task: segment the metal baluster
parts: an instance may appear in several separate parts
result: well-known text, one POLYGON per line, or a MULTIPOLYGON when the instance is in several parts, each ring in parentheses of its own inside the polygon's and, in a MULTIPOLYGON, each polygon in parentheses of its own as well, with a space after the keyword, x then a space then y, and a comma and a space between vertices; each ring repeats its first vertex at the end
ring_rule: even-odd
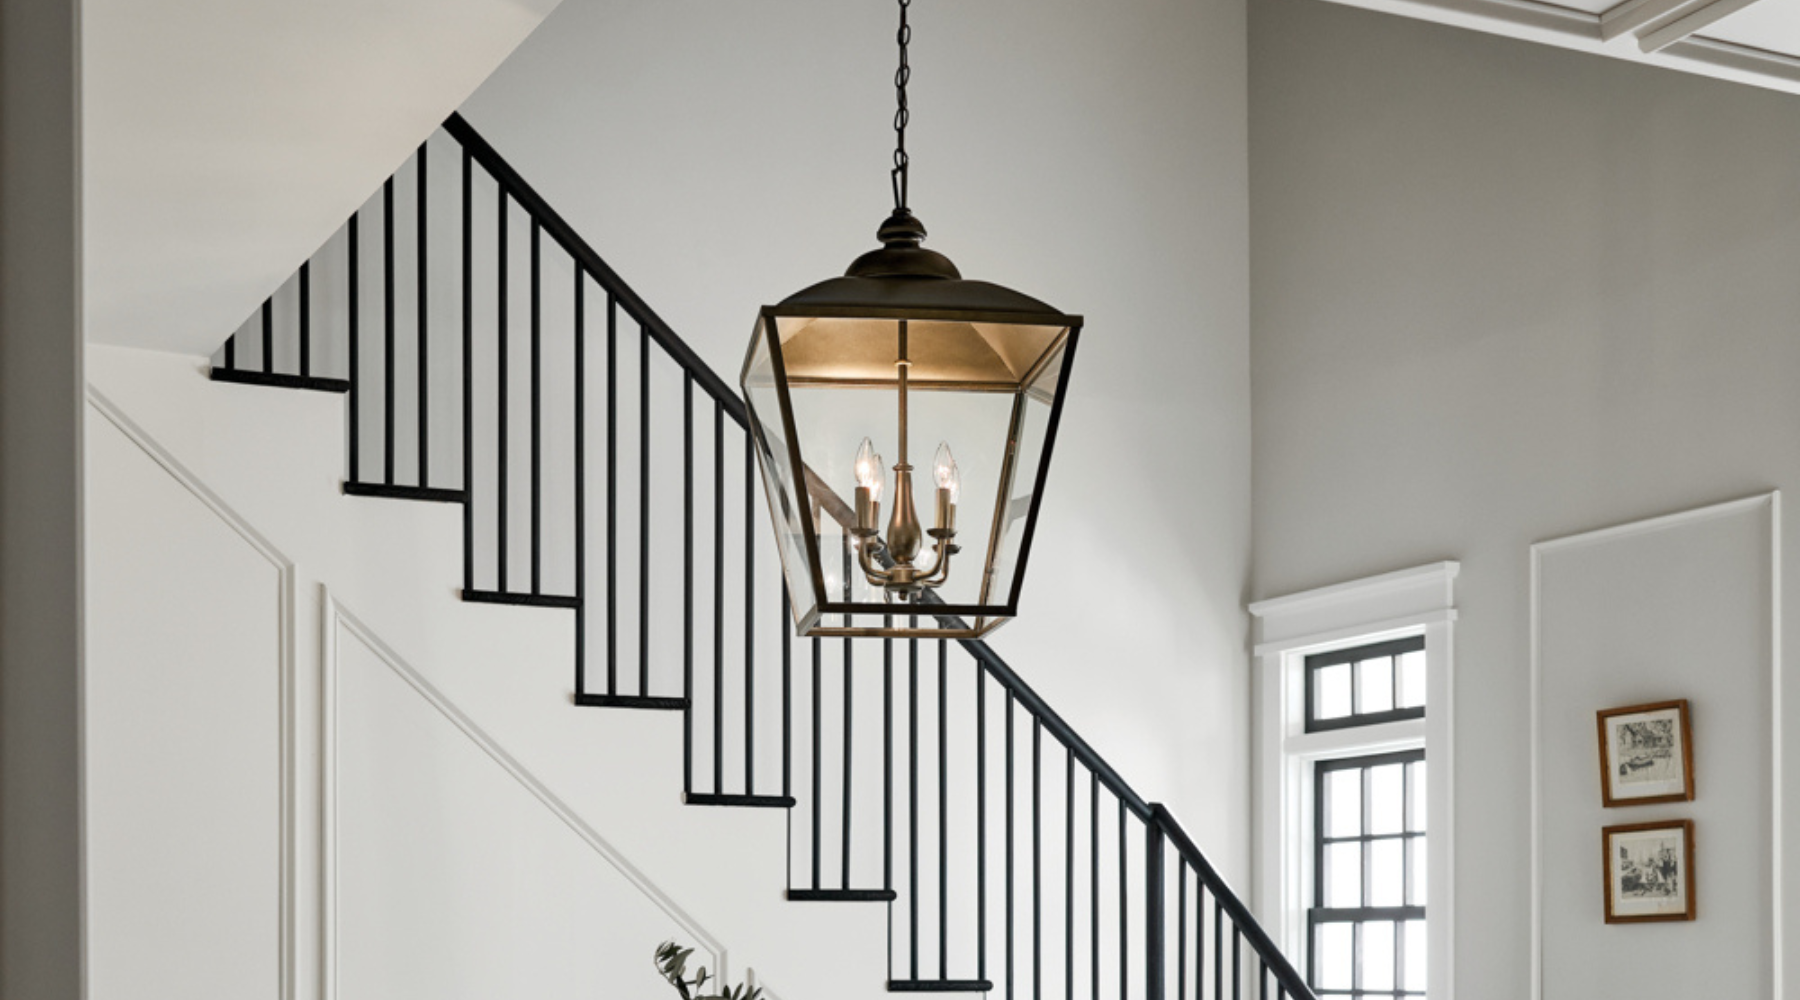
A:
POLYGON ((542 531, 542 466, 541 309, 541 225, 534 216, 530 231, 530 439, 531 445, 530 489, 531 501, 530 524, 530 575, 532 596, 541 595, 542 531))
MULTIPOLYGON (((383 256, 384 290, 384 482, 390 486, 395 485, 395 357, 396 315, 394 215, 394 184, 391 176, 383 183, 383 256)), ((267 325, 265 312, 265 331, 267 325)))
MULTIPOLYGON (((919 831, 918 816, 919 806, 918 783, 919 770, 918 759, 919 742, 918 727, 918 689, 919 673, 918 640, 909 640, 909 810, 910 890, 908 906, 910 918, 909 946, 910 950, 910 979, 919 980, 919 831)), ((916 616, 911 619, 916 627, 916 616)))
POLYGON ((811 820, 812 848, 811 861, 812 889, 816 891, 821 888, 822 844, 821 839, 822 815, 822 726, 821 639, 813 636, 811 644, 812 686, 811 706, 812 712, 812 773, 811 820))
POLYGON ((507 592, 508 556, 508 477, 507 458, 509 434, 508 381, 509 356, 508 337, 508 255, 509 233, 507 215, 508 195, 502 185, 498 194, 498 222, 497 359, 497 491, 496 506, 497 528, 497 592, 507 592))
POLYGON ((235 358, 236 350, 236 334, 234 334, 226 340, 224 351, 224 363, 223 367, 227 370, 236 370, 236 362, 235 358))
POLYGON ((1076 764, 1073 748, 1066 748, 1065 773, 1065 886, 1065 993, 1067 1000, 1074 1000, 1074 956, 1075 952, 1074 931, 1074 880, 1075 784, 1076 764))
POLYGON ((1007 1000, 1015 1000, 1015 950, 1014 927, 1015 885, 1015 833, 1014 822, 1015 800, 1013 757, 1015 748, 1013 709, 1015 701, 1014 693, 1009 689, 1007 693, 1004 720, 1005 754, 1005 817, 1004 821, 1005 855, 1005 965, 1007 1000))
POLYGON ((585 664, 587 623, 586 590, 586 511, 585 418, 586 353, 585 344, 585 274, 578 263, 574 269, 575 298, 574 351, 574 440, 575 466, 574 491, 574 593, 577 600, 575 639, 576 695, 585 694, 585 664))
POLYGON ((1177 894, 1177 986, 1176 995, 1178 999, 1186 994, 1187 969, 1187 916, 1186 909, 1188 868, 1185 856, 1180 856, 1178 865, 1177 894))
POLYGON ((843 690, 843 754, 842 795, 841 886, 847 890, 851 888, 852 803, 853 729, 853 684, 854 674, 852 640, 845 637, 843 644, 844 683, 843 690))
POLYGON ((1118 802, 1118 842, 1119 884, 1119 972, 1120 978, 1119 997, 1124 1000, 1129 996, 1128 925, 1129 896, 1128 873, 1127 806, 1122 797, 1118 802))
POLYGON ((261 308, 261 331, 262 369, 265 374, 273 373, 273 362, 274 356, 273 335, 272 299, 266 299, 261 308))
MULTIPOLYGON (((883 888, 890 891, 894 888, 893 871, 893 687, 894 679, 893 642, 891 638, 883 638, 884 683, 883 688, 884 723, 883 744, 883 778, 884 784, 883 807, 883 888)), ((892 615, 883 617, 884 628, 892 628, 892 615)))
POLYGON ((691 371, 684 375, 683 390, 683 430, 684 452, 683 477, 684 488, 683 511, 684 584, 683 591, 683 693, 686 703, 683 712, 684 794, 693 794, 694 630, 694 490, 693 376, 691 371))
POLYGON ((1032 732, 1032 967, 1034 1000, 1042 1000, 1042 837, 1041 833, 1042 763, 1041 757, 1042 729, 1041 719, 1034 715, 1032 732))
POLYGON ((311 300, 310 259, 300 264, 299 275, 299 370, 302 378, 311 378, 311 300))
POLYGON ((360 482, 360 414, 359 281, 359 211, 349 218, 347 237, 348 368, 350 385, 348 417, 349 437, 349 482, 360 482))
MULTIPOLYGON (((782 588, 781 617, 779 631, 781 643, 782 693, 782 795, 791 799, 792 713, 791 664, 791 629, 787 626, 792 614, 790 594, 784 577, 782 588)), ((788 884, 791 884, 791 849, 788 856, 790 870, 788 884)), ((791 831, 791 811, 788 816, 791 831)))
POLYGON ((977 724, 976 743, 977 761, 976 765, 977 853, 977 979, 987 980, 987 907, 988 887, 986 865, 987 848, 986 701, 985 691, 987 675, 978 662, 974 671, 976 691, 976 714, 977 724))
POLYGON ((1101 962, 1100 957, 1100 898, 1099 813, 1100 809, 1099 780, 1097 772, 1090 772, 1090 788, 1089 792, 1090 812, 1090 913, 1091 994, 1097 999, 1100 995, 1101 962))
POLYGON ((1145 821, 1146 925, 1144 930, 1146 953, 1146 973, 1145 1000, 1164 1000, 1166 967, 1165 962, 1165 881, 1162 831, 1153 819, 1145 821))
MULTIPOLYGON (((427 237, 427 145, 422 143, 417 153, 417 247, 417 305, 418 465, 418 485, 422 488, 429 488, 428 430, 429 426, 428 365, 428 304, 427 281, 428 270, 427 237)), ((306 363, 303 356, 303 374, 306 363)))
POLYGON ((1241 967, 1241 947, 1242 937, 1241 932, 1234 923, 1232 941, 1232 994, 1233 1000, 1241 1000, 1241 988, 1242 984, 1241 967))
POLYGON ((607 429, 606 434, 606 546, 607 556, 606 579, 606 658, 607 696, 617 696, 617 505, 617 344, 618 304, 616 294, 609 289, 607 299, 606 390, 607 429))
POLYGON ((948 918, 947 885, 948 858, 947 815, 947 641, 940 639, 938 643, 938 815, 939 825, 938 861, 939 923, 939 979, 949 980, 947 964, 947 934, 948 918))
MULTIPOLYGON (((463 480, 464 592, 474 590, 474 551, 475 479, 473 452, 473 319, 472 296, 473 274, 472 239, 472 153, 464 147, 462 159, 461 185, 462 341, 463 443, 463 480)), ((581 692, 578 651, 576 692, 581 692)), ((582 548, 577 537, 577 553, 582 548)), ((578 470, 581 455, 577 449, 578 470)))
POLYGON ((1223 931, 1224 925, 1223 904, 1215 890, 1214 894, 1214 1000, 1222 1000, 1224 993, 1224 956, 1223 931))
POLYGON ((723 713, 724 691, 723 687, 724 623, 724 504, 723 405, 715 399, 713 429, 713 556, 713 573, 714 595, 713 606, 714 706, 713 748, 714 752, 714 793, 723 794, 723 713))
MULTIPOLYGON (((744 633, 745 767, 745 794, 754 794, 754 673, 755 567, 755 458, 753 437, 746 429, 744 455, 745 459, 744 482, 745 488, 744 633)), ((647 552, 647 536, 643 551, 647 552)))
POLYGON ((650 591, 651 461, 651 428, 650 343, 647 326, 640 323, 640 427, 639 444, 640 466, 639 503, 639 610, 638 623, 639 695, 647 697, 651 694, 649 677, 650 591))

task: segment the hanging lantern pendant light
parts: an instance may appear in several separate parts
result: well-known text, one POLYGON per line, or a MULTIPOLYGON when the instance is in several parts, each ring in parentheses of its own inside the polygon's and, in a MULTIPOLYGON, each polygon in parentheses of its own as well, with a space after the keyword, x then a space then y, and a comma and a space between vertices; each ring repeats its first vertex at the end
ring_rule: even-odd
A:
POLYGON ((999 285, 964 279, 948 257, 922 247, 927 232, 908 207, 907 101, 910 0, 900 0, 892 212, 876 232, 882 246, 858 257, 842 277, 821 282, 761 311, 741 379, 798 630, 812 636, 976 637, 985 634, 1015 614, 1081 320, 999 285), (940 440, 931 468, 930 527, 917 516, 910 446, 920 430, 940 440), (958 507, 971 505, 977 534, 968 560, 959 560, 958 507), (897 463, 884 468, 873 437, 896 444, 897 463), (894 477, 886 525, 882 523, 882 499, 888 472, 894 477), (967 476, 951 451, 951 439, 971 462, 967 476), (895 417, 889 439, 882 410, 895 417), (891 391, 889 407, 875 402, 891 391))

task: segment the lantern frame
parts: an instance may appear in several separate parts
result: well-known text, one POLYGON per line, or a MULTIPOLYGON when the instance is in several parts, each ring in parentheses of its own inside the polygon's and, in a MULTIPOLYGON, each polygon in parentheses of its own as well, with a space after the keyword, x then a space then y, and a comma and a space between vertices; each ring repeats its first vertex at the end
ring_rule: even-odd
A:
MULTIPOLYGON (((804 581, 811 600, 790 599, 798 633, 814 637, 981 638, 1016 616, 1083 321, 1020 293, 986 282, 963 280, 945 257, 918 247, 923 227, 908 217, 916 232, 858 260, 846 276, 825 281, 761 310, 740 377, 772 525, 790 594, 804 581), (791 566, 794 554, 780 536, 792 520, 782 513, 778 493, 791 489, 796 512, 818 511, 848 529, 853 514, 849 503, 807 464, 794 405, 779 321, 821 319, 903 324, 914 321, 1057 328, 1029 371, 1008 389, 998 390, 991 384, 962 389, 935 382, 930 391, 1027 394, 1052 363, 1057 368, 1026 514, 1007 591, 1001 602, 948 603, 929 590, 907 604, 830 598, 818 525, 802 524, 804 568, 791 566), (760 413, 750 388, 760 349, 765 352, 779 415, 760 413), (791 477, 770 466, 775 458, 764 419, 779 419, 779 436, 791 477), (855 625, 858 617, 936 620, 936 624, 855 625), (842 617, 849 625, 824 624, 829 617, 842 617)), ((986 550, 978 571, 991 573, 998 555, 1000 527, 997 515, 982 543, 986 550)), ((1014 485, 1018 462, 1009 458, 998 480, 998 505, 1014 485)), ((1006 428, 1009 442, 1018 443, 1025 409, 1016 405, 1006 428)), ((890 238, 891 219, 881 235, 890 238)))

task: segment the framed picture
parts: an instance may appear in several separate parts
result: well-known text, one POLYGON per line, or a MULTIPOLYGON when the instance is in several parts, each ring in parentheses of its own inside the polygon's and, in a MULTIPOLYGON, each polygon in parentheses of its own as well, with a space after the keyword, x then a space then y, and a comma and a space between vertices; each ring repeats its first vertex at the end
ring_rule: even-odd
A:
POLYGON ((1607 710, 1597 713, 1603 802, 1606 807, 1684 801, 1694 799, 1691 733, 1688 702, 1684 699, 1607 710))
POLYGON ((1677 820, 1604 827, 1605 919, 1607 923, 1667 921, 1690 921, 1695 919, 1694 856, 1694 823, 1690 820, 1677 820))

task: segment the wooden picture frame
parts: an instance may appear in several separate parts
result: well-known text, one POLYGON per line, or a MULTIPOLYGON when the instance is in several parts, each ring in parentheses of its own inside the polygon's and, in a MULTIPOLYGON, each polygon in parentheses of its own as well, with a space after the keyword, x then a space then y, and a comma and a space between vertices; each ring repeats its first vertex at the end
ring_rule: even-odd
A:
POLYGON ((1680 699, 1604 710, 1597 713, 1602 801, 1605 807, 1691 801, 1695 796, 1692 735, 1688 700, 1680 699))
POLYGON ((1605 920, 1608 924, 1696 920, 1693 820, 1670 820, 1605 827, 1602 832, 1605 920))

